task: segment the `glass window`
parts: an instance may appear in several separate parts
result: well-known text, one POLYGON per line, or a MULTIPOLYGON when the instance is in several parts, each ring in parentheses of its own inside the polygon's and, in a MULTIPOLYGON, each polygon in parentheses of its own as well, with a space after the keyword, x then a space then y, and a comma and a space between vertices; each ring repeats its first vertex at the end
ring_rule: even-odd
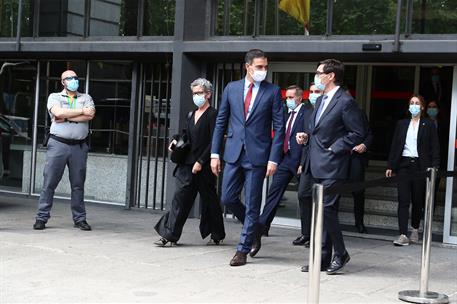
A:
MULTIPOLYGON (((19 0, 0 0, 0 37, 16 37, 18 16, 19 0)), ((24 37, 28 37, 32 36, 33 24, 33 0, 23 0, 22 12, 21 35, 24 37)))
POLYGON ((413 0, 413 11, 412 32, 422 34, 457 34, 457 1, 453 0, 430 1, 422 0, 413 0))
POLYGON ((70 1, 64 0, 48 0, 44 1, 40 1, 39 31, 38 35, 43 37, 64 36, 69 36, 80 37, 84 36, 85 3, 85 0, 74 0, 70 1))
MULTIPOLYGON (((332 34, 337 35, 365 35, 388 34, 395 34, 395 28, 397 5, 397 1, 391 0, 380 0, 376 1, 368 0, 361 0, 357 1, 351 0, 334 0, 333 17, 333 21, 332 34)), ((405 16, 403 11, 401 16, 405 16)))
POLYGON ((172 0, 144 0, 144 12, 143 35, 146 36, 174 36, 175 3, 176 1, 172 0))
POLYGON ((105 0, 91 0, 90 32, 90 36, 136 36, 137 32, 138 6, 138 1, 126 0, 107 1, 105 0))
POLYGON ((21 61, 12 62, 0 61, 2 73, 0 77, 0 118, 0 153, 1 157, 0 170, 0 189, 4 190, 22 192, 28 192, 30 173, 31 150, 33 131, 33 116, 36 76, 37 78, 36 64, 31 62, 21 61))
MULTIPOLYGON (((215 31, 216 35, 231 35, 242 36, 251 35, 256 32, 260 35, 303 35, 308 32, 311 35, 321 35, 325 33, 326 29, 326 1, 310 0, 310 16, 306 26, 295 18, 291 16, 294 12, 282 10, 277 0, 267 0, 263 1, 256 7, 256 2, 249 0, 234 0, 230 1, 224 0, 217 1, 216 27, 215 31), (257 31, 255 31, 255 17, 259 15, 259 23, 257 31)), ((307 18, 307 15, 302 18, 307 18)))

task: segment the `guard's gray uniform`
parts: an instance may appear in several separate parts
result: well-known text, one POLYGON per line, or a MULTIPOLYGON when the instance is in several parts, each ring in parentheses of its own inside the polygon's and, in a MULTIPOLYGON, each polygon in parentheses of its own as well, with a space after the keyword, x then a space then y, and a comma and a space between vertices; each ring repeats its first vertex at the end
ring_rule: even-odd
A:
POLYGON ((50 110, 53 106, 57 105, 63 108, 73 108, 94 107, 94 103, 91 97, 87 94, 77 92, 76 98, 72 103, 65 90, 59 93, 53 93, 48 97, 47 108, 52 121, 50 132, 55 138, 51 137, 48 142, 44 172, 43 188, 39 200, 38 209, 36 219, 46 223, 50 216, 50 211, 52 207, 54 193, 57 186, 61 179, 66 166, 68 166, 69 172, 69 178, 71 186, 71 208, 74 222, 77 223, 86 220, 86 215, 84 201, 84 185, 86 173, 86 167, 88 148, 87 142, 82 140, 87 138, 89 129, 88 122, 67 122, 56 123, 53 115, 50 110), (56 139, 60 139, 67 140, 66 144, 56 139))

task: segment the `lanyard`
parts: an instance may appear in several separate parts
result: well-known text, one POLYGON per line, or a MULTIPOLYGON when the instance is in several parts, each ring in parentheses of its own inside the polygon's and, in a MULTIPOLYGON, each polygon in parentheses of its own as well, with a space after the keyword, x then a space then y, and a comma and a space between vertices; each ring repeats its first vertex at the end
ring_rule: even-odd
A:
POLYGON ((75 109, 76 107, 76 102, 77 96, 73 97, 74 98, 67 96, 67 100, 69 104, 71 109, 75 109))

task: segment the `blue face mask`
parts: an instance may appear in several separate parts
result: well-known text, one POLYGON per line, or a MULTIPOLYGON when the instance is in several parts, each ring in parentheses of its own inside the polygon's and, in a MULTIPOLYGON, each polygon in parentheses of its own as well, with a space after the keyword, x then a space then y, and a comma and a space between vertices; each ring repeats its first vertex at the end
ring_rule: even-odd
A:
POLYGON ((321 96, 320 94, 316 93, 310 93, 308 98, 311 104, 314 106, 316 102, 318 97, 321 96))
POLYGON ((420 105, 412 104, 409 107, 409 111, 412 115, 414 117, 418 116, 420 113, 421 112, 420 105))
POLYGON ((322 83, 320 77, 317 75, 315 75, 314 79, 314 83, 318 90, 323 91, 325 88, 325 84, 322 83))
POLYGON ((67 80, 66 83, 67 90, 74 92, 78 90, 79 86, 79 80, 75 79, 70 79, 72 80, 67 80))
POLYGON ((427 111, 427 113, 430 117, 435 118, 439 112, 440 111, 436 108, 428 108, 427 111))
POLYGON ((286 99, 286 103, 287 107, 291 110, 294 110, 297 106, 295 100, 296 99, 288 99, 290 98, 286 99))
POLYGON ((201 107, 205 104, 206 100, 204 95, 203 95, 195 94, 197 95, 193 95, 193 101, 196 106, 200 108, 201 107))

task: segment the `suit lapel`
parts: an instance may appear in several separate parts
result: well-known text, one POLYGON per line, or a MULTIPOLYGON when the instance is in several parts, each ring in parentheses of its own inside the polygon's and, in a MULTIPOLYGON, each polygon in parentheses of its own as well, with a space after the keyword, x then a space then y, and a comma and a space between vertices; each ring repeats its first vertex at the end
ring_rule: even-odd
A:
POLYGON ((300 109, 300 111, 296 114, 295 121, 292 127, 291 134, 293 134, 294 133, 300 119, 303 115, 304 110, 305 106, 304 104, 303 104, 300 109))
POLYGON ((311 116, 312 117, 312 121, 310 122, 308 122, 312 124, 312 130, 314 130, 317 125, 315 124, 316 118, 317 113, 320 106, 322 102, 323 98, 324 97, 320 96, 317 101, 313 110, 313 112, 311 116))
POLYGON ((326 115, 334 108, 337 103, 338 98, 341 96, 341 92, 342 92, 341 88, 337 90, 337 91, 329 102, 329 103, 323 113, 322 113, 320 118, 316 126, 316 128, 318 128, 323 120, 324 120, 326 115))
POLYGON ((244 78, 240 80, 239 80, 237 85, 235 85, 235 96, 239 96, 239 100, 238 98, 236 98, 234 106, 235 107, 235 111, 233 112, 238 112, 238 116, 239 114, 245 121, 244 106, 244 86, 245 80, 244 78), (241 102, 238 101, 241 100, 241 102))
POLYGON ((421 140, 424 130, 426 126, 425 127, 426 123, 425 120, 421 119, 419 122, 419 127, 418 132, 417 143, 418 147, 421 140))
POLYGON ((266 89, 265 90, 266 85, 265 81, 262 81, 260 85, 255 99, 250 113, 248 119, 245 121, 249 121, 254 114, 255 110, 260 102, 261 102, 261 99, 266 89))

